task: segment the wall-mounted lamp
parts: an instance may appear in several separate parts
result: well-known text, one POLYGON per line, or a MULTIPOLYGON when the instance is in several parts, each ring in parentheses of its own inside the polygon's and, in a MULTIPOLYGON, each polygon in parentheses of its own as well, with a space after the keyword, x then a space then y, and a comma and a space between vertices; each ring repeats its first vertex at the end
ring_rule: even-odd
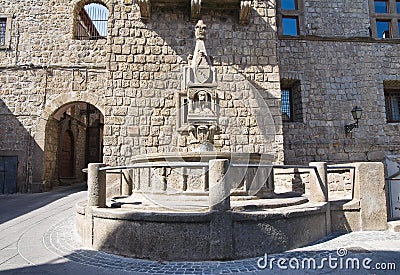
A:
POLYGON ((361 107, 356 106, 352 109, 351 113, 353 117, 354 120, 356 120, 356 122, 349 124, 344 126, 346 134, 351 133, 354 128, 358 128, 358 122, 361 117, 363 111, 361 107))

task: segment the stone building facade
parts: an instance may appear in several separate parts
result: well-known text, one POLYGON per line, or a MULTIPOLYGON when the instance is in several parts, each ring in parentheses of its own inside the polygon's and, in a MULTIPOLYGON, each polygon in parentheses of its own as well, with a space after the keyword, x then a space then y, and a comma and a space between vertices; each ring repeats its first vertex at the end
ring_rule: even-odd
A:
POLYGON ((87 115, 92 107, 99 113, 99 127, 97 144, 101 144, 99 161, 112 165, 129 164, 132 157, 146 153, 188 150, 188 133, 184 129, 185 90, 182 86, 182 69, 188 62, 188 55, 193 53, 195 42, 193 33, 196 20, 201 18, 208 26, 207 52, 212 56, 218 79, 218 87, 214 88, 218 99, 218 129, 214 138, 215 151, 273 153, 277 163, 283 163, 283 142, 280 106, 280 88, 275 7, 268 2, 240 3, 226 1, 226 9, 218 9, 215 3, 191 7, 190 3, 177 2, 170 5, 156 1, 91 1, 87 0, 17 1, 1 0, 0 14, 7 26, 0 52, 0 64, 1 122, 4 133, 1 138, 0 156, 18 156, 17 191, 44 190, 61 183, 85 180, 81 170, 88 162, 89 139, 92 135, 88 134, 89 122, 87 115), (78 38, 75 33, 78 28, 80 34, 89 23, 81 9, 92 2, 102 4, 108 10, 107 33, 104 38, 93 39, 89 36, 95 32, 88 29, 88 39, 78 38), (69 177, 64 177, 63 154, 69 156, 74 168, 69 177), (71 141, 74 146, 71 153, 66 148, 71 141))
POLYGON ((387 121, 388 108, 385 104, 385 92, 400 90, 399 65, 399 51, 396 1, 389 0, 387 14, 376 12, 375 1, 370 0, 222 1, 210 1, 200 5, 197 1, 127 0, 108 0, 100 1, 82 0, 22 1, 0 0, 0 20, 3 39, 0 44, 0 157, 17 157, 16 190, 24 192, 47 189, 59 184, 85 180, 85 175, 80 171, 90 162, 101 161, 110 165, 126 165, 138 154, 190 150, 189 134, 185 130, 185 102, 187 94, 182 84, 183 72, 195 47, 194 27, 198 19, 202 19, 208 27, 206 46, 217 74, 218 86, 214 89, 218 100, 218 130, 214 137, 215 151, 225 151, 275 154, 275 163, 306 164, 311 161, 327 161, 331 163, 358 161, 384 161, 385 156, 400 154, 399 123, 387 121), (106 36, 90 40, 90 29, 86 39, 77 36, 89 23, 81 9, 92 2, 103 5, 108 12, 106 36), (346 134, 343 125, 354 122, 350 112, 355 105, 362 106, 363 114, 358 128, 346 134), (290 91, 290 114, 282 113, 281 89, 290 91), (394 23, 391 32, 380 37, 381 21, 394 23), (295 20, 296 33, 284 29, 295 20), (71 163, 65 163, 63 156, 69 156, 71 163), (72 144, 70 152, 65 148, 72 144))
POLYGON ((399 90, 399 49, 398 30, 385 39, 379 37, 375 20, 380 17, 395 18, 397 26, 399 10, 394 1, 387 1, 387 14, 375 12, 375 1, 315 1, 303 0, 300 8, 302 12, 302 21, 299 25, 300 29, 298 36, 280 36, 279 41, 280 79, 297 79, 300 86, 300 94, 303 113, 300 121, 284 123, 285 159, 288 163, 306 163, 310 161, 346 162, 357 161, 383 161, 387 155, 399 155, 399 124, 388 120, 386 114, 391 110, 385 104, 385 94, 390 90, 399 90), (348 134, 344 130, 344 125, 354 122, 350 112, 355 105, 362 107, 363 113, 359 123, 359 128, 348 134))

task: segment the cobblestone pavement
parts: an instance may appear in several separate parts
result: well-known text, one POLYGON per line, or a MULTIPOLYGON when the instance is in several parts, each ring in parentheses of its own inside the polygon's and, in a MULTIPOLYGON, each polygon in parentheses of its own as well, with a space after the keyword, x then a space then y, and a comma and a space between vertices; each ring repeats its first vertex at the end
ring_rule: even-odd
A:
MULTIPOLYGON (((56 200, 39 208, 9 220, 0 225, 0 248, 0 273, 13 274, 129 274, 282 274, 399 274, 400 266, 400 233, 386 232, 355 232, 343 235, 332 235, 312 245, 294 250, 272 255, 260 255, 260 257, 234 261, 202 262, 158 262, 127 258, 114 255, 99 251, 88 250, 81 246, 80 240, 75 231, 74 208, 75 203, 85 198, 86 192, 82 191, 73 193, 61 189, 56 200)), ((0 196, 0 208, 4 201, 14 197, 0 196)), ((16 195, 23 203, 25 195, 16 195)))

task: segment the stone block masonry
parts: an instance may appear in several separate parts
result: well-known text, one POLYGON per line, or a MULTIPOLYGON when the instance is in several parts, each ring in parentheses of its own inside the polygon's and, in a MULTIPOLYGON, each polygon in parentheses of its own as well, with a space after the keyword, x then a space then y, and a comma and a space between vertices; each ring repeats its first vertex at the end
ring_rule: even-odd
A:
MULTIPOLYGON (((131 47, 111 47, 111 60, 110 71, 113 94, 107 95, 107 99, 113 104, 112 109, 121 108, 126 97, 130 102, 126 105, 126 112, 132 116, 116 115, 109 118, 109 124, 118 124, 121 129, 139 129, 135 134, 121 135, 122 144, 121 156, 114 155, 112 149, 105 157, 105 163, 130 162, 131 158, 138 154, 157 152, 166 152, 176 150, 185 151, 189 142, 187 136, 175 130, 185 127, 185 123, 179 120, 184 107, 181 102, 180 96, 184 91, 181 86, 182 68, 188 61, 187 56, 194 51, 194 24, 189 24, 189 15, 184 8, 152 7, 152 18, 158 18, 145 24, 137 20, 139 15, 137 6, 133 4, 117 10, 115 24, 120 30, 131 28, 121 36, 111 38, 122 45, 129 43, 131 47), (127 20, 123 15, 127 7, 131 9, 127 20)), ((215 137, 215 150, 243 152, 275 152, 277 162, 283 162, 282 144, 277 137, 282 135, 279 104, 276 98, 280 98, 277 60, 270 55, 276 51, 275 34, 272 27, 275 22, 274 11, 263 3, 256 3, 256 7, 261 11, 255 15, 248 27, 239 25, 234 12, 207 10, 201 18, 208 25, 208 37, 206 43, 207 52, 212 55, 219 79, 217 91, 220 109, 219 131, 215 137), (262 123, 267 125, 269 132, 263 132, 262 123), (260 65, 261 60, 266 60, 265 64, 260 65)), ((119 146, 117 142, 106 146, 119 146)))
POLYGON ((279 50, 280 75, 282 79, 300 80, 302 115, 301 121, 284 123, 283 128, 285 140, 285 163, 290 164, 305 164, 312 161, 327 161, 331 163, 361 161, 384 161, 386 155, 399 154, 399 145, 398 141, 399 123, 387 123, 384 90, 384 81, 399 81, 398 70, 400 47, 397 40, 377 39, 370 37, 369 28, 373 28, 368 1, 320 1, 306 0, 302 8, 302 24, 300 24, 300 35, 296 37, 279 37, 279 50), (345 135, 344 125, 354 122, 350 112, 355 105, 362 107, 363 113, 358 127, 351 134, 345 135))
MULTIPOLYGON (((188 143, 187 134, 176 131, 186 124, 180 120, 183 105, 180 96, 184 91, 181 85, 182 69, 188 62, 187 56, 193 52, 195 44, 193 34, 194 26, 186 7, 160 6, 152 5, 151 19, 145 23, 141 20, 139 6, 133 1, 119 1, 109 0, 102 2, 109 11, 107 39, 91 40, 74 40, 75 17, 82 6, 90 2, 74 0, 67 3, 61 0, 45 1, 16 1, 3 0, 0 9, 0 14, 11 14, 10 49, 0 51, 0 64, 1 124, 9 119, 16 131, 10 131, 0 141, 0 155, 14 153, 19 156, 20 168, 18 190, 22 191, 34 183, 46 188, 57 184, 61 138, 55 134, 56 124, 53 119, 55 114, 68 104, 89 103, 101 111, 104 118, 104 128, 102 142, 103 163, 114 165, 128 165, 134 155, 154 152, 183 151, 188 143)), ((219 130, 215 136, 215 149, 219 151, 275 153, 275 162, 283 163, 283 143, 280 107, 280 93, 275 11, 273 4, 253 1, 248 25, 240 25, 238 18, 238 9, 215 10, 211 7, 203 7, 200 18, 208 25, 207 51, 213 58, 218 77, 218 86, 215 91, 219 101, 219 130)), ((80 171, 84 156, 77 156, 75 171, 80 171)), ((77 151, 82 154, 84 148, 77 151)))

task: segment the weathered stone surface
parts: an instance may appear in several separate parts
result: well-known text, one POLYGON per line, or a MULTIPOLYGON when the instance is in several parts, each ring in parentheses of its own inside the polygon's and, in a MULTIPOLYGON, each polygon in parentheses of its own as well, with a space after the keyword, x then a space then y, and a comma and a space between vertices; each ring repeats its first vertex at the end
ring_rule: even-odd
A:
POLYGON ((100 171, 99 169, 106 166, 101 163, 90 163, 88 166, 88 206, 106 207, 106 171, 100 171))
MULTIPOLYGON (((181 92, 181 69, 187 61, 187 55, 194 51, 195 42, 192 36, 194 24, 188 24, 189 14, 186 9, 166 10, 156 6, 152 7, 151 24, 143 24, 140 17, 145 15, 143 1, 138 5, 130 1, 106 1, 105 5, 110 9, 108 38, 97 40, 73 40, 74 16, 84 2, 74 1, 67 4, 63 1, 18 2, 6 0, 1 3, 0 14, 13 14, 9 51, 0 51, 0 75, 1 113, 13 116, 20 127, 9 127, 9 129, 21 129, 22 134, 7 132, 7 136, 1 140, 0 150, 28 152, 28 136, 51 135, 50 129, 46 132, 44 126, 36 127, 38 120, 50 121, 53 113, 68 103, 87 102, 101 110, 104 116, 104 161, 111 165, 122 165, 130 162, 131 157, 141 153, 170 151, 177 146, 187 146, 188 142, 177 137, 178 120, 181 110, 174 97, 181 92), (122 144, 133 144, 130 151, 119 152, 122 144), (139 135, 128 130, 132 124, 140 128, 139 135), (168 126, 175 131, 158 131, 159 126, 168 126), (27 136, 16 143, 12 142, 16 136, 27 136), (138 143, 137 137, 147 137, 146 142, 138 143)), ((249 1, 247 1, 241 18, 246 19, 248 14, 248 27, 241 27, 238 21, 238 9, 235 14, 230 10, 209 10, 201 17, 209 27, 209 38, 206 44, 207 51, 214 59, 214 66, 220 76, 216 80, 219 84, 216 93, 225 95, 220 102, 220 114, 218 123, 222 134, 229 138, 216 142, 218 151, 276 153, 276 162, 283 162, 283 139, 274 139, 282 134, 279 110, 279 73, 276 49, 276 42, 272 43, 274 36, 274 9, 262 2, 252 2, 252 13, 247 12, 249 1), (251 117, 253 131, 247 131, 248 123, 238 118, 251 117), (265 139, 254 139, 249 145, 249 137, 262 134, 265 139)), ((42 156, 44 167, 30 162, 32 158, 21 153, 19 161, 23 166, 21 171, 32 171, 36 169, 35 182, 47 181, 50 187, 57 170, 49 164, 57 162, 55 139, 46 138, 42 140, 34 139, 40 149, 47 151, 42 156)), ((22 184, 33 177, 20 172, 19 190, 22 190, 22 184)), ((81 170, 81 166, 77 165, 77 171, 81 170)))
POLYGON ((327 164, 324 162, 312 162, 308 165, 316 167, 314 168, 316 169, 311 170, 310 175, 310 201, 313 202, 327 202, 328 200, 328 191, 327 168, 327 164))
POLYGON ((123 208, 113 208, 104 209, 80 206, 77 216, 80 221, 85 220, 78 232, 89 232, 88 229, 92 229, 91 234, 82 236, 88 245, 93 237, 93 248, 132 257, 160 260, 211 260, 236 259, 254 257, 268 253, 278 252, 307 244, 324 236, 326 232, 325 219, 326 204, 310 205, 304 209, 298 209, 280 214, 273 211, 261 212, 227 212, 215 211, 200 213, 133 212, 123 208), (316 228, 315 224, 323 224, 316 228), (196 247, 195 252, 192 247, 196 247))
POLYGON ((210 209, 214 210, 225 211, 230 209, 230 198, 231 182, 227 174, 229 166, 229 159, 219 159, 215 160, 209 160, 209 205, 210 209))
POLYGON ((355 183, 354 198, 359 200, 361 209, 360 213, 361 217, 361 230, 383 230, 387 229, 387 219, 386 196, 385 191, 384 168, 383 163, 374 163, 359 163, 355 164, 356 169, 355 178, 355 183))

